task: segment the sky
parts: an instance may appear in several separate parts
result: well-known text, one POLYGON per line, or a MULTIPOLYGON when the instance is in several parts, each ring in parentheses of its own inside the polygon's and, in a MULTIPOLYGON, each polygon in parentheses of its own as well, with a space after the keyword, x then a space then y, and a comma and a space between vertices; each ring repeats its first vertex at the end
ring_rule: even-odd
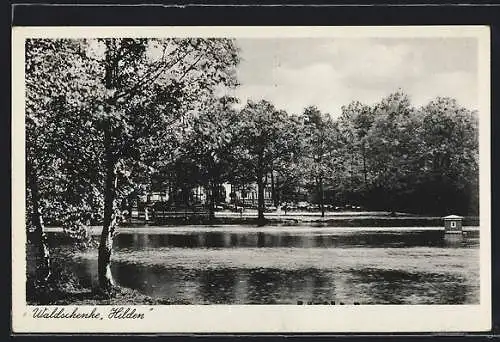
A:
POLYGON ((279 109, 283 109, 290 113, 300 114, 308 105, 315 105, 322 111, 336 117, 341 113, 341 107, 355 100, 367 104, 373 104, 399 89, 406 92, 415 106, 424 105, 437 96, 449 96, 455 98, 462 105, 470 109, 477 109, 478 67, 478 52, 477 40, 473 38, 276 38, 259 38, 257 39, 237 39, 237 44, 241 50, 242 60, 237 70, 238 79, 241 84, 235 92, 243 105, 249 99, 255 100, 266 99, 270 101, 279 109))

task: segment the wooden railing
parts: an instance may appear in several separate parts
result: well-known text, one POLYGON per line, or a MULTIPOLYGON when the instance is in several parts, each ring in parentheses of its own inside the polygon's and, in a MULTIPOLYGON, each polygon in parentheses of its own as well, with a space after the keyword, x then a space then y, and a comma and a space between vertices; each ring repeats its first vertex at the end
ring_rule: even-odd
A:
POLYGON ((149 208, 147 218, 145 210, 132 210, 131 220, 150 221, 158 221, 170 219, 183 218, 190 218, 209 217, 209 210, 204 207, 200 207, 183 207, 153 208, 149 208))

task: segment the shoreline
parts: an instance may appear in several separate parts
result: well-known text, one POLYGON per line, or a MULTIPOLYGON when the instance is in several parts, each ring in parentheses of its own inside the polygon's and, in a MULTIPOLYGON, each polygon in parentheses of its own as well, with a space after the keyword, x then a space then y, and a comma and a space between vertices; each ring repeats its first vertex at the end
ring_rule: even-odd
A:
MULTIPOLYGON (((381 230, 385 228, 440 227, 444 230, 444 221, 442 216, 421 216, 413 214, 398 212, 392 217, 390 212, 380 211, 358 211, 326 212, 323 218, 319 212, 301 212, 293 211, 286 214, 278 212, 266 213, 264 221, 258 220, 256 211, 249 211, 241 213, 226 211, 219 211, 215 213, 215 218, 211 219, 207 216, 194 213, 175 213, 168 217, 155 217, 153 213, 147 221, 143 218, 129 218, 120 224, 120 227, 145 229, 151 227, 173 228, 182 226, 197 227, 236 226, 253 229, 262 228, 278 228, 287 227, 292 228, 305 226, 312 228, 348 228, 363 229, 377 228, 381 230)), ((462 222, 463 227, 480 227, 479 216, 465 216, 462 222)), ((62 226, 55 224, 47 227, 48 231, 62 226)), ((89 228, 101 226, 98 224, 91 224, 89 228)))
MULTIPOLYGON (((161 234, 165 233, 200 232, 228 232, 239 233, 257 232, 278 233, 282 232, 299 233, 348 233, 352 232, 395 233, 413 232, 440 231, 444 232, 444 227, 433 226, 429 227, 312 227, 290 226, 277 226, 273 227, 269 226, 259 227, 244 227, 236 225, 215 225, 211 226, 205 225, 191 225, 163 226, 150 225, 138 227, 122 226, 118 227, 118 233, 132 234, 161 234)), ((102 228, 101 226, 86 227, 91 235, 100 235, 102 228)), ((59 227, 47 227, 44 232, 51 233, 63 233, 63 228, 59 227)), ((462 232, 479 232, 480 228, 476 226, 464 226, 462 232)))
MULTIPOLYGON (((146 221, 135 219, 128 220, 119 225, 119 231, 124 232, 147 232, 184 230, 197 231, 215 230, 220 231, 266 231, 270 232, 283 231, 321 231, 325 232, 358 231, 374 231, 382 232, 395 231, 440 230, 445 231, 443 217, 431 216, 410 216, 409 214, 399 213, 395 217, 389 216, 384 212, 331 213, 327 213, 326 217, 321 217, 319 213, 295 213, 286 215, 267 215, 263 225, 256 217, 247 216, 237 217, 226 212, 218 212, 213 220, 203 217, 172 217, 168 219, 146 221)), ((480 231, 479 217, 463 217, 463 231, 480 231)), ((91 225, 86 227, 92 234, 100 234, 102 225, 91 225)), ((47 226, 44 231, 51 232, 63 232, 62 226, 47 226)))

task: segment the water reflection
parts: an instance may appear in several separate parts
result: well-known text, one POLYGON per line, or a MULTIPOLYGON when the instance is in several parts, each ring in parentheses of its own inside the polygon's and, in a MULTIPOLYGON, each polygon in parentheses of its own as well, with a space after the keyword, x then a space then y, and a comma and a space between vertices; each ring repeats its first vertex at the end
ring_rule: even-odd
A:
MULTIPOLYGON (((167 298, 172 301, 194 304, 295 304, 299 301, 318 303, 331 302, 351 304, 357 302, 364 304, 468 304, 477 303, 478 299, 479 287, 469 283, 462 277, 448 273, 409 272, 400 270, 365 269, 336 272, 332 270, 322 270, 313 268, 293 270, 266 268, 245 269, 233 268, 193 269, 138 265, 133 263, 115 262, 112 269, 116 281, 122 286, 133 288, 157 298, 167 298)), ((74 270, 85 286, 96 285, 97 273, 96 261, 87 261, 76 263, 74 270)))
MULTIPOLYGON (((203 231, 160 234, 121 234, 116 237, 112 272, 118 284, 157 298, 164 298, 174 302, 198 304, 283 304, 341 302, 348 304, 355 302, 363 304, 460 304, 479 303, 478 239, 447 242, 440 231, 326 233, 318 232, 301 233, 295 232, 223 232, 203 231)), ((96 286, 97 268, 96 252, 75 253, 73 269, 84 286, 96 286)))
POLYGON ((234 270, 226 269, 215 269, 197 274, 197 278, 199 285, 199 295, 203 300, 203 302, 212 302, 215 304, 226 304, 236 302, 235 290, 237 281, 239 283, 238 274, 234 270))
POLYGON ((468 284, 466 280, 459 276, 447 273, 421 272, 413 272, 398 270, 374 269, 352 270, 353 282, 358 283, 366 284, 366 290, 371 292, 371 298, 364 299, 368 303, 397 304, 411 304, 414 302, 421 304, 453 304, 457 303, 466 304, 476 303, 479 287, 468 284))
POLYGON ((465 239, 461 241, 450 241, 444 238, 443 231, 412 231, 408 232, 363 232, 347 234, 331 234, 311 233, 305 234, 286 232, 273 233, 261 232, 234 233, 230 232, 197 232, 154 234, 121 234, 116 237, 115 242, 116 248, 129 248, 136 249, 166 247, 199 248, 212 248, 257 247, 263 248, 282 247, 322 248, 358 246, 373 247, 397 247, 430 246, 440 247, 447 246, 463 247, 477 245, 477 239, 465 239))

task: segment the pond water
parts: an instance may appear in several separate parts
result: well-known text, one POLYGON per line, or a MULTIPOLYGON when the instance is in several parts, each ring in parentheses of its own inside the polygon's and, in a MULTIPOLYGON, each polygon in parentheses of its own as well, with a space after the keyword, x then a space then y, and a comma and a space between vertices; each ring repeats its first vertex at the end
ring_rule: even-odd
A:
MULTIPOLYGON (((157 230, 152 233, 148 228, 120 234, 115 238, 112 271, 117 283, 154 297, 168 299, 175 302, 197 304, 296 304, 300 301, 304 303, 387 304, 477 304, 479 300, 479 247, 477 238, 466 238, 462 241, 449 242, 443 238, 443 232, 438 230, 378 231, 347 229, 269 229, 246 228, 202 229, 177 227, 157 230)), ((97 252, 92 250, 74 252, 72 263, 74 270, 85 286, 95 285, 97 277, 97 252)))

